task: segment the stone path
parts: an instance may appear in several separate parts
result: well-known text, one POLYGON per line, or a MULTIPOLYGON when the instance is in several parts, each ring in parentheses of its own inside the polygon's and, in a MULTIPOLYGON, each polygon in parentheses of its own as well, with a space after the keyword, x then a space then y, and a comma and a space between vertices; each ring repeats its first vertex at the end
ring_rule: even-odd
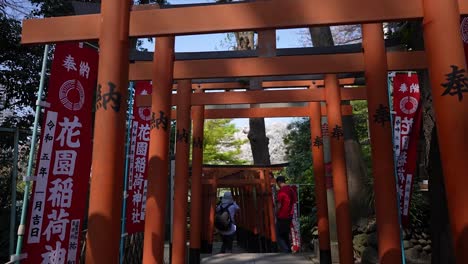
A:
POLYGON ((310 253, 293 254, 273 253, 245 253, 242 249, 238 247, 234 244, 233 253, 225 254, 217 254, 215 253, 220 251, 221 243, 217 243, 215 242, 213 246, 213 251, 215 254, 211 255, 202 255, 201 264, 215 264, 219 263, 240 264, 253 264, 282 263, 286 264, 290 263, 305 264, 309 264, 313 263, 311 259, 313 255, 310 253))
POLYGON ((234 253, 232 254, 219 254, 208 256, 203 257, 201 263, 206 264, 228 263, 231 264, 255 264, 280 263, 289 264, 287 263, 302 264, 309 264, 314 263, 309 259, 310 255, 302 254, 293 254, 271 253, 234 253))

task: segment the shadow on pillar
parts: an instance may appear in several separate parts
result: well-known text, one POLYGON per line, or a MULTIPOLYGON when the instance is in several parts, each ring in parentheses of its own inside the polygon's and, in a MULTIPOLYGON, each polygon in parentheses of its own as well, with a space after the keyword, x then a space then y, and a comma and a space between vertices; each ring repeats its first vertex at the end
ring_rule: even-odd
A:
POLYGON ((201 251, 200 249, 190 248, 189 251, 189 264, 200 264, 200 257, 201 251))

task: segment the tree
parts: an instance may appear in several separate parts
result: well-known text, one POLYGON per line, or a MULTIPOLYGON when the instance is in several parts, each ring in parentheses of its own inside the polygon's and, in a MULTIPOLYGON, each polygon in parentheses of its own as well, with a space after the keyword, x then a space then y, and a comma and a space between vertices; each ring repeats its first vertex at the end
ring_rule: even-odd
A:
POLYGON ((232 164, 245 164, 246 162, 238 157, 241 151, 240 148, 246 142, 243 140, 235 139, 234 134, 239 130, 232 124, 230 119, 217 119, 215 120, 209 120, 205 121, 204 132, 204 139, 203 144, 204 148, 203 161, 204 164, 223 164, 227 165, 232 164))
POLYGON ((43 51, 43 47, 39 46, 25 46, 20 44, 21 30, 21 23, 0 13, 0 90, 3 90, 0 107, 0 111, 19 109, 25 108, 29 106, 33 106, 36 98, 36 92, 39 85, 40 73, 43 51))
MULTIPOLYGON (((360 218, 369 216, 369 207, 367 203, 363 192, 362 191, 365 185, 367 174, 367 169, 362 156, 360 144, 357 138, 356 134, 354 121, 352 116, 343 116, 343 126, 345 141, 345 153, 347 169, 348 187, 350 203, 350 210, 353 223, 357 223, 360 218)), ((314 47, 330 47, 335 45, 332 33, 330 27, 315 27, 309 29, 314 47)))
MULTIPOLYGON (((264 118, 249 118, 249 128, 248 138, 250 142, 254 164, 268 165, 270 164, 269 145, 269 139, 266 135, 265 124, 264 118)), ((236 50, 251 50, 255 49, 254 37, 255 35, 253 31, 248 31, 246 32, 237 32, 233 33, 235 37, 236 41, 236 50)), ((257 80, 250 80, 250 89, 262 89, 261 80, 255 79, 257 80)), ((228 3, 235 2, 234 0, 217 0, 217 3, 228 3)))

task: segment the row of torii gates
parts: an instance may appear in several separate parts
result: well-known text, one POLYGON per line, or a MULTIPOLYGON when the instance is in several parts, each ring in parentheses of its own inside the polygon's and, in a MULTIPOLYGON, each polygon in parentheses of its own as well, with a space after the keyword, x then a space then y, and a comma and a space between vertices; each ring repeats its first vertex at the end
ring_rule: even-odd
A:
MULTIPOLYGON (((198 143, 203 137, 203 106, 209 104, 222 104, 288 102, 310 102, 306 114, 311 117, 311 136, 321 138, 320 121, 320 102, 325 101, 329 127, 342 128, 341 100, 367 99, 370 120, 379 108, 388 107, 387 71, 429 69, 435 110, 440 148, 457 263, 468 263, 468 193, 463 189, 467 186, 468 156, 468 102, 457 97, 467 91, 466 63, 459 28, 461 15, 468 15, 468 1, 460 0, 327 0, 296 0, 292 1, 272 0, 231 4, 191 6, 158 9, 153 5, 132 6, 129 0, 110 1, 106 0, 101 3, 101 14, 25 20, 23 24, 22 43, 27 44, 88 40, 99 40, 100 52, 98 82, 108 99, 118 93, 123 101, 108 100, 108 103, 126 104, 128 80, 153 80, 151 100, 152 122, 150 138, 148 188, 144 243, 143 263, 163 263, 164 227, 168 174, 169 129, 161 124, 170 120, 172 84, 177 79, 177 129, 189 131, 192 111, 193 135, 198 143), (275 56, 273 29, 362 23, 363 51, 358 53, 275 56), (178 35, 240 31, 257 30, 259 35, 259 57, 176 61, 174 57, 174 37, 178 35), (303 74, 325 74, 323 83, 326 89, 318 89, 313 85, 309 90, 291 91, 254 91, 205 94, 198 89, 192 94, 192 80, 204 78, 281 76, 303 74), (426 52, 386 52, 381 22, 423 19, 426 52), (129 37, 156 37, 154 61, 129 63, 129 37), (365 72, 366 89, 341 89, 336 74, 365 72), (443 85, 449 77, 455 77, 452 88, 457 89, 445 94, 443 85), (117 88, 111 92, 108 83, 114 83, 117 88), (462 71, 450 75, 455 66, 462 71)), ((86 263, 117 263, 119 254, 120 216, 122 193, 125 129, 125 111, 115 111, 110 108, 100 108, 96 112, 93 153, 93 174, 91 185, 86 257, 86 263)), ((370 123, 376 212, 380 263, 401 263, 400 234, 390 124, 370 123)), ((343 136, 331 139, 333 182, 335 195, 340 263, 353 263, 352 237, 345 165, 343 136)), ((186 224, 189 153, 189 141, 180 140, 177 145, 173 245, 172 263, 186 263, 186 224)), ((330 250, 323 161, 323 148, 312 148, 317 191, 320 250, 325 252, 330 250)), ((197 211, 201 211, 201 147, 195 147, 193 153, 191 229, 190 249, 200 249, 201 219, 197 211)), ((271 110, 253 108, 245 111, 261 117, 271 110)))
MULTIPOLYGON (((197 208, 191 208, 191 213, 190 217, 196 217, 202 222, 201 229, 207 232, 201 232, 191 227, 190 234, 190 240, 189 263, 200 263, 200 253, 211 254, 213 250, 213 240, 215 209, 218 201, 217 192, 218 188, 230 189, 234 200, 240 206, 241 210, 236 220, 238 245, 249 252, 255 252, 268 253, 277 251, 276 238, 274 209, 272 187, 274 183, 274 179, 270 176, 272 172, 281 170, 288 164, 278 164, 269 166, 243 165, 230 165, 212 166, 208 165, 203 167, 202 188, 202 210, 196 212, 197 208), (198 245, 200 239, 201 243, 199 248, 195 247, 192 244, 198 245)), ((192 196, 194 189, 192 186, 192 196)), ((191 202, 193 205, 193 198, 191 202)))

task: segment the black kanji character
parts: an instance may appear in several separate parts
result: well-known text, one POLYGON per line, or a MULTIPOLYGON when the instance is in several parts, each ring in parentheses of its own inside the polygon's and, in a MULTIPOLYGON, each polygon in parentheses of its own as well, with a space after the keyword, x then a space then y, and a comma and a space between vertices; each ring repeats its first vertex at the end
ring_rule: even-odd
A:
POLYGON ((34 210, 42 210, 42 201, 36 201, 35 205, 34 210))
POLYGON ((177 142, 179 142, 183 140, 186 143, 188 143, 189 135, 187 130, 186 129, 182 129, 182 133, 179 133, 179 130, 177 130, 177 134, 176 136, 177 142))
POLYGON ((47 125, 50 131, 53 127, 55 127, 55 125, 53 121, 51 119, 47 124, 47 125))
POLYGON ((313 146, 319 148, 323 145, 323 139, 321 137, 317 136, 316 136, 315 140, 314 138, 313 146))
POLYGON ((40 222, 40 220, 42 217, 38 215, 34 215, 36 216, 33 216, 33 225, 38 225, 40 222))
POLYGON ((340 138, 340 137, 344 136, 343 130, 341 126, 336 125, 334 129, 333 127, 332 137, 337 139, 338 141, 340 138))
POLYGON ((379 104, 379 106, 376 110, 376 112, 374 115, 374 122, 382 125, 382 128, 385 124, 385 122, 390 122, 390 112, 388 107, 383 105, 384 104, 379 104))
POLYGON ((116 87, 115 83, 109 82, 108 81, 109 91, 110 92, 102 94, 102 104, 104 109, 107 110, 107 104, 112 101, 112 108, 115 112, 119 112, 120 111, 121 101, 122 97, 120 93, 115 91, 116 87))
POLYGON ((36 228, 32 228, 31 233, 31 237, 38 237, 39 235, 39 228, 35 227, 36 228))
POLYGON ((453 95, 458 95, 458 101, 462 101, 463 97, 463 93, 464 93, 468 92, 468 79, 465 75, 465 69, 459 69, 458 66, 452 65, 451 64, 452 72, 448 74, 446 74, 446 78, 447 82, 442 84, 443 87, 445 87, 445 91, 443 92, 442 96, 448 95, 455 96, 453 95))
POLYGON ((203 142, 201 138, 199 137, 197 137, 197 138, 193 140, 193 147, 202 148, 203 146, 203 142))
POLYGON ((50 154, 46 153, 43 153, 42 158, 41 156, 41 160, 49 160, 49 156, 48 155, 50 154))
POLYGON ((150 125, 151 129, 157 128, 158 129, 163 128, 166 132, 168 128, 169 119, 163 111, 159 111, 160 115, 159 118, 156 119, 154 111, 152 114, 152 117, 150 122, 151 126, 150 125))
POLYGON ((45 167, 41 167, 40 169, 39 176, 40 174, 43 178, 47 173, 46 169, 47 170, 45 167))
POLYGON ((77 248, 77 243, 73 242, 70 242, 69 245, 69 250, 73 250, 77 248))
POLYGON ((47 133, 45 136, 45 142, 52 141, 53 139, 53 137, 49 134, 47 133))

